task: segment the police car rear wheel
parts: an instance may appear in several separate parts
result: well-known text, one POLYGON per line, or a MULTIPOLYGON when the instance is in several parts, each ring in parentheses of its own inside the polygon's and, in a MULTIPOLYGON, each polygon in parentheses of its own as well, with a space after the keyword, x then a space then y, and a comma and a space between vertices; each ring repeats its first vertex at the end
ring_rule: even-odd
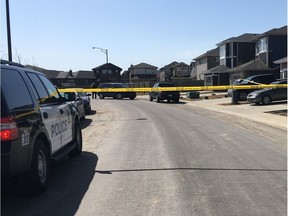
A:
POLYGON ((75 133, 73 141, 75 145, 75 148, 71 151, 69 155, 72 156, 77 156, 81 154, 82 150, 82 134, 79 122, 76 122, 75 125, 75 133))
POLYGON ((22 186, 26 194, 39 194, 45 191, 47 186, 47 182, 50 168, 50 160, 47 148, 42 140, 38 139, 35 143, 34 148, 31 166, 30 170, 24 175, 23 184, 22 186))

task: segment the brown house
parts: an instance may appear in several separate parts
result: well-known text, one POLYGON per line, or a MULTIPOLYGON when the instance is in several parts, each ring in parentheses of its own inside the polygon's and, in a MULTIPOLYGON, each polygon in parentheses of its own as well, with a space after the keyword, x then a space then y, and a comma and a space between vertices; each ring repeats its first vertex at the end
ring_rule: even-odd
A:
POLYGON ((100 83, 107 82, 122 82, 120 73, 122 70, 123 69, 111 63, 107 63, 102 65, 101 65, 92 69, 98 84, 100 83))

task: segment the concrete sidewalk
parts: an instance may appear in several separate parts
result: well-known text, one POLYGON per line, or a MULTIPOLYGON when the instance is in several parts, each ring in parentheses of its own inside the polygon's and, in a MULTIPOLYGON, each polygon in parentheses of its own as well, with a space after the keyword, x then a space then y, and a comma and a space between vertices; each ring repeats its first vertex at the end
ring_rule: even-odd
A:
MULTIPOLYGON (((282 129, 287 131, 287 116, 283 116, 271 113, 267 113, 267 112, 283 110, 287 110, 287 103, 283 102, 272 103, 271 105, 256 105, 248 103, 243 103, 239 102, 239 104, 235 105, 231 104, 232 98, 226 97, 215 99, 207 99, 209 100, 202 99, 200 100, 188 99, 182 94, 180 99, 180 103, 182 101, 186 103, 186 105, 203 108, 226 114, 234 115, 239 117, 248 119, 252 121, 264 124, 282 129)), ((149 96, 147 95, 138 95, 137 98, 142 99, 148 100, 149 96)), ((205 96, 209 96, 209 94, 205 94, 205 96)))
POLYGON ((267 112, 283 110, 287 110, 287 103, 283 102, 264 106, 265 105, 256 105, 248 103, 240 103, 236 105, 231 104, 231 98, 210 99, 208 100, 192 100, 183 98, 183 101, 187 102, 187 105, 204 108, 218 112, 234 115, 243 118, 249 119, 252 121, 260 123, 287 130, 287 116, 283 116, 271 113, 267 113, 267 112))

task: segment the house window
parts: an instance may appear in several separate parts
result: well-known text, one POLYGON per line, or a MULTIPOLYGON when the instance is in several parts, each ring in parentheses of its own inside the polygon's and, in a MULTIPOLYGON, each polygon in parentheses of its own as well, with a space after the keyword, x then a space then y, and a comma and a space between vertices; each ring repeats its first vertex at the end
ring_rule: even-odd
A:
POLYGON ((220 53, 219 51, 220 55, 220 59, 224 59, 226 56, 226 48, 225 44, 219 47, 219 49, 220 53))
POLYGON ((263 53, 263 52, 267 52, 267 38, 265 37, 266 38, 262 38, 257 42, 256 47, 256 54, 263 53))
POLYGON ((103 69, 102 72, 102 74, 112 74, 112 70, 108 69, 103 69))

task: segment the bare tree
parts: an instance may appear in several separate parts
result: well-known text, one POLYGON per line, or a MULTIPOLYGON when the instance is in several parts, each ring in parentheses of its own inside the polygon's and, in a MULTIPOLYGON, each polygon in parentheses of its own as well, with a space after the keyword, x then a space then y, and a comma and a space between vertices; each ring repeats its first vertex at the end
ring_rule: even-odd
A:
POLYGON ((19 53, 15 47, 15 54, 16 62, 20 64, 21 64, 22 58, 22 57, 19 53))

